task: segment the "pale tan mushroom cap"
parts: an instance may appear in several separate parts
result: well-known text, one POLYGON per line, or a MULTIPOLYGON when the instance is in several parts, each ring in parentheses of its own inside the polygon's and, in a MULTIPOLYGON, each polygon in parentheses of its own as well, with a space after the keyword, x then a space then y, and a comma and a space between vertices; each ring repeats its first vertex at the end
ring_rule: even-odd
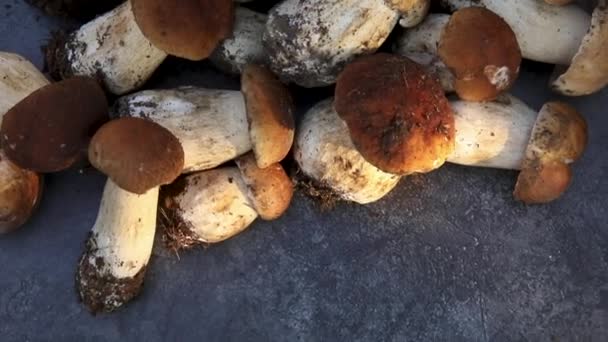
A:
POLYGON ((514 194, 517 199, 529 204, 546 203, 554 200, 561 196, 567 189, 571 181, 572 175, 569 165, 581 157, 587 144, 587 124, 582 115, 569 105, 561 102, 549 102, 542 107, 532 132, 530 140, 522 166, 515 188, 514 194))
POLYGON ((293 184, 282 166, 278 163, 271 165, 266 168, 262 169, 257 166, 256 161, 252 153, 249 153, 235 160, 249 191, 249 197, 260 217, 265 220, 271 220, 276 219, 282 215, 288 208, 293 195, 293 184))
MULTIPOLYGON (((552 83, 552 89, 561 94, 569 96, 580 96, 592 94, 600 90, 608 84, 608 2, 605 0, 600 0, 598 5, 592 14, 591 26, 588 32, 584 38, 579 49, 567 71, 555 79, 552 83)), ((563 71, 563 68, 557 67, 556 73, 563 71)))
POLYGON ((294 103, 288 90, 266 67, 255 65, 248 65, 244 70, 241 77, 242 89, 245 99, 249 124, 250 135, 258 167, 265 168, 284 159, 289 152, 293 143, 294 135, 294 103))

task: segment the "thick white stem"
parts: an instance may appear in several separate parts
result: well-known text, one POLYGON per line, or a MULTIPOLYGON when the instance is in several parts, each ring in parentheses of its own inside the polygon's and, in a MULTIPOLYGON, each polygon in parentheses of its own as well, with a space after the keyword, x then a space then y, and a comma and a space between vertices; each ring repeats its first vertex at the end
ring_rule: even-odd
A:
POLYGON ((270 57, 271 68, 283 79, 307 87, 325 86, 334 83, 343 65, 358 55, 376 52, 396 25, 399 15, 382 0, 309 0, 304 2, 299 0, 285 0, 270 11, 264 34, 264 41, 270 57))
POLYGON ((524 58, 554 64, 569 65, 577 52, 584 37, 590 26, 591 20, 589 14, 576 5, 554 6, 538 0, 440 0, 452 10, 456 10, 464 7, 475 6, 483 6, 500 15, 511 27, 516 35, 524 58))
POLYGON ((165 198, 165 205, 171 212, 172 223, 176 227, 165 227, 165 229, 181 229, 182 233, 187 234, 189 239, 203 243, 217 243, 234 236, 246 229, 258 216, 253 204, 249 198, 247 186, 244 181, 238 168, 234 167, 224 167, 193 174, 188 176, 184 180, 183 190, 177 195, 165 198))
POLYGON ((12 53, 4 52, 0 52, 0 123, 3 115, 15 105, 35 91, 50 83, 43 74, 30 62, 21 56, 12 53))
POLYGON ((217 67, 228 72, 237 74, 241 73, 246 65, 250 63, 261 64, 266 64, 267 56, 263 47, 262 38, 267 18, 265 14, 258 13, 242 7, 238 7, 235 12, 235 25, 232 36, 221 43, 210 57, 210 61, 217 67))
POLYGON ((465 165, 505 169, 520 170, 535 122, 537 117, 537 113, 519 100, 512 96, 504 95, 498 101, 484 103, 476 102, 455 101, 451 103, 455 116, 455 149, 453 154, 448 158, 448 162, 465 165))
POLYGON ((352 143, 347 125, 339 117, 333 107, 333 99, 329 99, 318 104, 308 111, 298 129, 294 149, 294 158, 303 172, 321 185, 328 187, 344 199, 364 204, 379 200, 392 190, 400 180, 400 176, 383 172, 365 160, 352 143))
POLYGON ((114 110, 116 115, 125 116, 139 117, 151 120, 163 126, 173 133, 179 140, 184 150, 185 161, 184 168, 185 173, 213 168, 225 162, 233 159, 247 152, 253 148, 250 138, 244 98, 240 91, 216 90, 188 87, 169 90, 152 90, 139 92, 119 99, 114 110))
POLYGON ((129 0, 122 5, 86 24, 74 33, 70 35, 65 45, 65 67, 67 74, 84 75, 95 77, 101 77, 109 91, 116 94, 124 94, 141 86, 152 74, 168 55, 152 45, 143 34, 134 19, 129 0))
POLYGON ((87 249, 81 259, 77 275, 77 284, 79 293, 85 304, 93 311, 111 311, 126 303, 138 293, 142 284, 145 270, 152 252, 156 223, 159 188, 154 188, 142 195, 134 194, 123 190, 109 179, 105 186, 97 218, 87 243, 87 249))

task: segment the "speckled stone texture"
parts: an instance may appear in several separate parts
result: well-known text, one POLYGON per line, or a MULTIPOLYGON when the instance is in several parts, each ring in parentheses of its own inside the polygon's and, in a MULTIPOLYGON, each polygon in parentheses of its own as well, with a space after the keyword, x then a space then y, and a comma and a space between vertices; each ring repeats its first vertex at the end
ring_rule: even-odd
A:
MULTIPOLYGON (((77 300, 74 285, 75 268, 97 211, 105 179, 95 171, 61 173, 47 177, 47 188, 39 211, 28 226, 14 234, 0 238, 0 341, 24 341, 526 341, 606 341, 608 334, 608 117, 608 89, 593 96, 566 100, 584 113, 589 123, 590 145, 582 160, 574 165, 575 182, 563 198, 549 205, 527 207, 511 199, 517 173, 447 165, 432 174, 407 178, 386 199, 368 206, 341 204, 331 211, 320 212, 315 202, 298 194, 285 217, 273 222, 257 221, 248 231, 224 243, 180 254, 180 259, 159 249, 152 258, 143 294, 129 306, 112 315, 91 316, 77 300)), ((17 51, 42 66, 40 47, 50 35, 50 29, 66 25, 35 10, 18 0, 0 0, 0 50, 17 51)), ((225 77, 201 63, 183 63, 171 58, 155 75, 150 88, 190 84, 237 89, 239 80, 225 77)), ((538 110, 547 99, 557 99, 546 86, 551 68, 526 65, 514 93, 538 110)), ((301 112, 330 92, 326 90, 313 90, 297 96, 301 112)))

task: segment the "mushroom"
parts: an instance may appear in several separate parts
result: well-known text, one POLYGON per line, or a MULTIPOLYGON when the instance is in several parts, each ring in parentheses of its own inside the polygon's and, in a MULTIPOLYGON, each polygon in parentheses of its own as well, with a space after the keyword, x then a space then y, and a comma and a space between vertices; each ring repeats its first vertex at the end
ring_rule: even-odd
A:
POLYGON ((81 162, 86 160, 86 149, 93 132, 108 119, 108 105, 104 92, 94 79, 77 76, 56 83, 45 85, 35 91, 12 107, 3 117, 0 132, 5 155, 12 162, 22 168, 41 173, 55 172, 67 169, 81 162))
POLYGON ((398 21, 400 16, 404 17, 402 25, 416 25, 426 14, 430 0, 311 0, 307 1, 293 0, 285 0, 270 11, 263 37, 264 44, 269 55, 270 68, 283 80, 307 87, 327 86, 334 83, 338 74, 345 64, 359 55, 374 53, 386 39, 398 21))
MULTIPOLYGON (((13 163, 5 156, 4 151, 0 149, 0 235, 16 230, 27 222, 35 210, 41 199, 43 188, 43 175, 21 168, 13 163)), ((39 70, 31 63, 21 56, 12 53, 0 52, 0 121, 2 120, 6 112, 33 92, 49 83, 39 70)))
POLYGON ((293 184, 280 164, 276 163, 263 169, 258 167, 255 158, 251 152, 236 159, 237 167, 227 166, 191 174, 161 189, 160 212, 161 224, 164 228, 164 237, 167 244, 175 250, 191 247, 195 245, 218 243, 234 236, 245 230, 259 216, 265 220, 273 220, 278 218, 288 209, 293 193, 293 184))
POLYGON ((437 72, 441 78, 453 81, 453 85, 449 84, 445 87, 450 91, 453 87, 461 99, 473 101, 486 101, 494 99, 500 94, 509 90, 517 79, 522 58, 520 49, 515 35, 507 23, 499 16, 493 12, 481 7, 471 7, 458 10, 450 16, 446 15, 440 15, 427 19, 421 26, 408 31, 403 35, 396 48, 402 55, 408 56, 413 53, 415 59, 436 69, 445 66, 451 74, 449 77, 442 76, 446 71, 437 72), (427 54, 432 58, 424 60, 415 57, 427 54), (437 56, 441 64, 438 63, 437 56))
POLYGON ((114 116, 140 117, 156 122, 171 131, 180 141, 184 149, 185 156, 184 173, 210 169, 235 158, 253 149, 259 166, 264 168, 283 159, 288 154, 293 141, 294 127, 293 114, 294 108, 289 92, 266 68, 249 65, 242 74, 242 91, 204 89, 204 88, 185 87, 174 89, 144 91, 120 98, 113 111, 114 116))
POLYGON ((219 69, 225 72, 233 74, 240 74, 248 64, 267 64, 267 56, 262 43, 262 36, 267 18, 267 15, 253 11, 243 7, 236 7, 235 14, 234 29, 232 35, 228 38, 222 41, 209 58, 210 62, 219 69))
POLYGON ((64 78, 74 75, 84 75, 100 78, 110 92, 121 95, 137 88, 146 81, 169 54, 191 60, 201 60, 208 57, 221 40, 227 37, 232 30, 234 6, 232 1, 218 0, 183 0, 178 2, 157 0, 130 0, 88 23, 67 37, 65 42, 58 41, 50 47, 47 58, 50 67, 58 77, 64 78))
POLYGON ((326 188, 343 200, 364 204, 378 201, 396 187, 401 177, 397 175, 384 172, 367 161, 356 148, 350 137, 347 125, 338 115, 334 109, 334 99, 327 99, 320 102, 307 111, 298 127, 294 147, 294 158, 303 174, 312 179, 317 187, 326 188))
POLYGON ((573 2, 575 0, 543 0, 547 3, 552 5, 556 5, 561 6, 569 4, 573 2))
POLYGON ((122 118, 111 121, 100 128, 93 138, 89 150, 89 154, 92 164, 108 175, 97 219, 86 243, 86 248, 79 263, 76 279, 77 291, 83 303, 92 313, 113 311, 128 302, 139 293, 143 284, 147 264, 151 254, 156 226, 159 186, 173 182, 183 169, 183 151, 176 137, 158 124, 138 118, 122 118))
POLYGON ((582 115, 569 105, 561 102, 548 102, 543 106, 538 114, 522 102, 511 96, 505 95, 499 101, 484 103, 457 101, 452 103, 455 115, 456 134, 455 138, 456 146, 454 153, 448 157, 448 162, 465 165, 516 170, 521 170, 514 191, 515 198, 529 204, 546 203, 557 199, 567 190, 572 178, 570 164, 580 158, 587 144, 587 125, 582 115))

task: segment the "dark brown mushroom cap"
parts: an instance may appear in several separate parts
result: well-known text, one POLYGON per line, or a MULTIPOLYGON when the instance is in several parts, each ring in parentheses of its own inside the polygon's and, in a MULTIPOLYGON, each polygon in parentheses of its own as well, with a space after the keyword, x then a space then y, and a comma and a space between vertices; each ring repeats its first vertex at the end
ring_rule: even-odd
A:
POLYGON ((22 169, 7 159, 2 151, 0 151, 0 235, 13 231, 20 227, 27 222, 38 205, 42 194, 43 184, 43 176, 34 172, 22 169))
POLYGON ((348 126, 353 143, 364 158, 373 165, 385 172, 402 175, 420 172, 429 172, 441 166, 454 149, 454 116, 450 105, 438 80, 426 71, 424 67, 405 57, 381 53, 374 55, 362 57, 347 66, 338 78, 335 94, 335 109, 348 126))
POLYGON ((96 129, 108 120, 108 104, 103 90, 93 78, 81 77, 75 77, 48 85, 34 92, 9 110, 3 118, 0 133, 2 137, 2 146, 7 157, 19 167, 42 173, 65 170, 80 161, 86 158, 86 149, 90 139, 96 129))
POLYGON ((251 139, 257 163, 260 168, 265 168, 284 159, 290 150, 294 140, 294 119, 293 114, 295 110, 294 104, 288 89, 266 67, 250 64, 244 70, 241 77, 242 89, 245 99, 251 139))
POLYGON ((469 7, 456 11, 450 18, 442 33, 438 46, 438 53, 440 57, 455 77, 455 90, 461 99, 471 101, 489 101, 494 99, 500 94, 510 89, 517 79, 522 58, 520 48, 515 34, 509 25, 499 16, 490 10, 480 7, 469 7))
POLYGON ((569 165, 581 157, 587 144, 587 125, 584 117, 568 104, 557 102, 551 102, 544 105, 540 112, 534 127, 514 192, 515 198, 529 204, 546 203, 554 200, 561 196, 567 189, 571 181, 572 173, 569 165))
POLYGON ((220 42, 232 33, 234 18, 234 6, 233 1, 225 0, 181 0, 177 1, 157 0, 130 0, 135 19, 142 32, 153 45, 171 55, 191 60, 201 60, 208 57, 220 42))
POLYGON ((262 169, 257 166, 255 158, 251 152, 236 159, 236 163, 247 186, 249 191, 249 197, 253 204, 255 209, 261 218, 265 220, 272 220, 281 216, 288 208, 293 195, 293 184, 281 164, 276 163, 262 169))
POLYGON ((184 151, 178 139, 168 130, 156 123, 140 118, 126 117, 110 121, 100 128, 94 136, 89 147, 89 159, 92 165, 107 175, 120 187, 133 193, 142 194, 155 187, 173 182, 180 174, 183 169, 184 161, 184 151))

